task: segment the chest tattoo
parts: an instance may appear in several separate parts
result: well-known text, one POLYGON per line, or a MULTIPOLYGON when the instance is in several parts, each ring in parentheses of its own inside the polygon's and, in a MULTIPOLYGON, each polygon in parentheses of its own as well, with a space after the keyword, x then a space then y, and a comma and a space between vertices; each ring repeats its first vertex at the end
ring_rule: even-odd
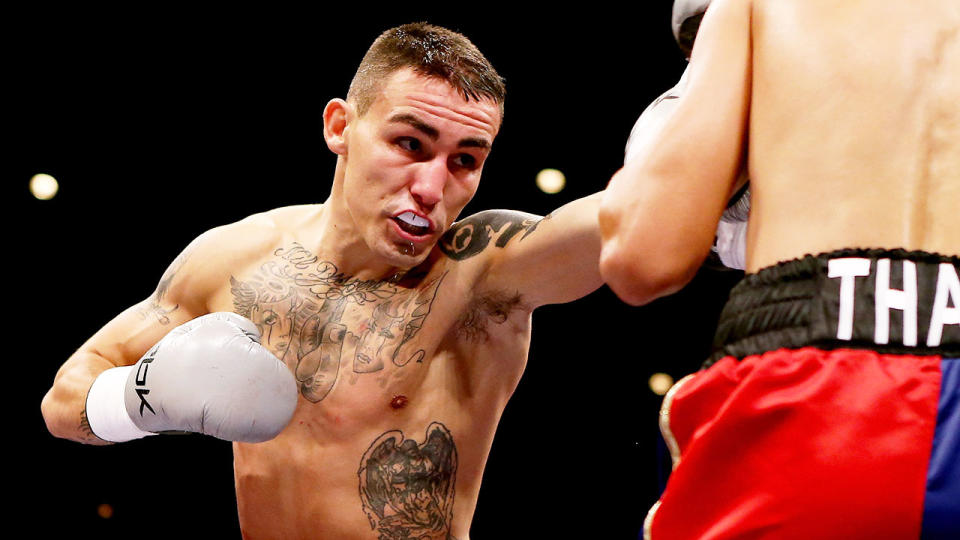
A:
POLYGON ((458 464, 457 452, 451 432, 442 423, 434 422, 428 426, 422 443, 407 437, 399 430, 387 431, 372 443, 362 458, 358 472, 362 507, 368 518, 372 530, 376 530, 381 540, 449 540, 452 523, 456 473, 458 464))
POLYGON ((281 360, 294 368, 301 394, 311 402, 319 402, 329 394, 337 380, 343 362, 348 362, 355 373, 373 373, 384 369, 388 361, 399 367, 421 362, 427 353, 413 346, 412 341, 427 320, 445 274, 425 280, 411 290, 386 280, 361 280, 342 274, 333 263, 320 260, 296 242, 290 246, 276 250, 272 259, 262 264, 257 272, 242 280, 231 276, 231 289, 235 311, 254 322, 260 330, 262 343, 281 360))

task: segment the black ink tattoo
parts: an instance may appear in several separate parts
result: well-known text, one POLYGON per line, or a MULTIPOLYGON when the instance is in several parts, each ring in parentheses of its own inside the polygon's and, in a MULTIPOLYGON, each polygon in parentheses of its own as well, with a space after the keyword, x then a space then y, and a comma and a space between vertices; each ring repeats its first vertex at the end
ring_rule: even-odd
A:
POLYGON ((295 242, 289 247, 285 248, 281 248, 275 251, 274 255, 284 260, 290 261, 296 269, 304 270, 319 262, 318 257, 314 255, 304 248, 299 243, 295 242))
POLYGON ((86 438, 92 439, 96 438, 96 436, 91 429, 87 415, 87 411, 84 409, 81 413, 80 420, 80 424, 79 429, 81 434, 86 438))
POLYGON ((81 412, 79 427, 79 436, 78 441, 86 443, 110 443, 102 439, 93 432, 90 426, 86 409, 81 412))
POLYGON ((424 442, 419 445, 412 439, 406 439, 400 430, 388 431, 377 438, 363 455, 358 472, 361 503, 372 529, 377 531, 379 540, 451 540, 450 529, 452 525, 456 474, 458 462, 456 448, 450 431, 441 423, 435 421, 427 427, 424 442))
POLYGON ((527 228, 527 229, 521 237, 520 240, 521 241, 534 232, 541 223, 550 219, 554 216, 555 212, 551 212, 542 218, 535 220, 533 224, 527 228))
POLYGON ((544 218, 520 212, 503 210, 490 210, 476 214, 456 223, 442 238, 438 245, 441 251, 450 258, 458 261, 470 258, 485 250, 492 240, 496 247, 503 248, 519 233, 523 231, 520 241, 532 233, 544 218))
POLYGON ((230 277, 235 312, 255 322, 260 331, 262 344, 293 369, 303 397, 313 402, 319 402, 329 394, 337 381, 342 361, 349 361, 354 373, 371 373, 385 369, 386 360, 401 368, 415 359, 418 364, 425 355, 425 350, 404 351, 425 323, 445 274, 422 283, 416 289, 403 289, 388 280, 359 280, 340 273, 334 264, 318 259, 297 243, 274 252, 278 259, 263 264, 257 274, 243 281, 230 277), (350 328, 344 314, 359 309, 368 315, 350 328))
POLYGON ((189 258, 193 250, 192 244, 186 248, 171 264, 161 277, 156 289, 152 295, 146 301, 142 303, 138 311, 143 320, 152 315, 162 325, 168 325, 171 321, 168 315, 179 308, 179 303, 169 308, 164 308, 161 303, 166 295, 173 280, 189 258))
POLYGON ((161 325, 168 325, 170 322, 169 314, 175 311, 179 308, 179 305, 174 305, 171 309, 166 309, 159 305, 152 297, 146 301, 138 310, 138 312, 142 319, 145 319, 152 314, 161 325))

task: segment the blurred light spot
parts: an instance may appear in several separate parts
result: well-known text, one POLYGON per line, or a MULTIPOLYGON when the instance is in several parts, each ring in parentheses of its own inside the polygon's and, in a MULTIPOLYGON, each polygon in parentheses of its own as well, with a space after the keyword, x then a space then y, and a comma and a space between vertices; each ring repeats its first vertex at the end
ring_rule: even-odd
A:
POLYGON ((552 169, 548 168, 541 171, 537 174, 536 181, 537 186, 544 192, 550 194, 554 194, 563 190, 565 186, 565 175, 560 171, 556 169, 552 169))
POLYGON ((101 518, 106 519, 110 519, 113 515, 113 509, 111 505, 107 504, 100 504, 97 509, 97 513, 101 518))
POLYGON ((649 382, 650 389, 657 395, 665 395, 674 384, 674 379, 669 375, 665 373, 655 373, 650 377, 649 382))
POLYGON ((48 200, 53 198, 57 194, 59 187, 57 180, 50 175, 41 173, 32 177, 29 184, 30 191, 37 199, 44 200, 48 200))

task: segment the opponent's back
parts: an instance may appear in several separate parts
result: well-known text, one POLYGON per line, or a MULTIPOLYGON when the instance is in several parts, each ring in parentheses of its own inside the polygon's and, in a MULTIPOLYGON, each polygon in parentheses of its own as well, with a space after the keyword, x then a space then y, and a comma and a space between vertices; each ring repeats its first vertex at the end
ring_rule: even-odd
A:
POLYGON ((809 254, 849 247, 907 248, 950 254, 960 254, 960 2, 955 0, 877 1, 790 0, 756 1, 752 13, 752 86, 748 155, 753 197, 748 242, 748 271, 809 254))

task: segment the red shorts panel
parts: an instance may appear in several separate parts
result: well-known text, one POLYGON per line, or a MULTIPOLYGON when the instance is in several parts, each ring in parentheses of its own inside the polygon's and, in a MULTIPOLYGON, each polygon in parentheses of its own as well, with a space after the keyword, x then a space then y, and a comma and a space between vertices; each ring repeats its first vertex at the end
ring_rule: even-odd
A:
POLYGON ((662 427, 675 452, 675 467, 661 500, 648 517, 645 530, 652 540, 683 539, 746 539, 919 538, 928 466, 935 427, 940 386, 940 357, 881 354, 867 350, 821 350, 808 347, 795 350, 777 350, 739 360, 729 357, 679 383, 664 402, 662 427))

